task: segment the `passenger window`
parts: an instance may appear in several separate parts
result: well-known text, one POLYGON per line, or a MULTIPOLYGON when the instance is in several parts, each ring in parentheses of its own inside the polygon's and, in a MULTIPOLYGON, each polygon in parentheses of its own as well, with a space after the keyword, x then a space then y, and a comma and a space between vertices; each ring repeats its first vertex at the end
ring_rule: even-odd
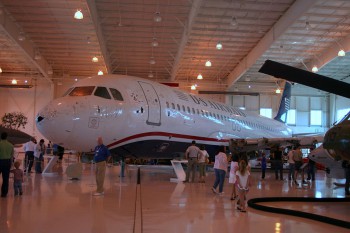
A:
POLYGON ((108 92, 107 88, 103 87, 97 87, 95 92, 94 95, 99 97, 107 99, 111 99, 111 97, 109 93, 108 92))
POLYGON ((113 88, 109 88, 110 91, 114 99, 119 101, 123 101, 123 98, 120 92, 117 90, 113 88))
POLYGON ((172 109, 176 110, 175 109, 175 105, 176 104, 172 103, 172 109))
POLYGON ((75 87, 69 94, 69 96, 87 96, 91 95, 95 87, 93 86, 87 86, 83 87, 75 87))
POLYGON ((191 111, 189 107, 188 108, 187 106, 187 111, 190 115, 191 111))
POLYGON ((181 105, 177 104, 178 111, 181 111, 180 106, 181 105))
POLYGON ((196 109, 192 108, 192 113, 195 114, 195 110, 196 109))
POLYGON ((166 104, 167 108, 169 108, 169 103, 167 101, 166 104))
POLYGON ((183 112, 186 113, 186 111, 185 106, 182 105, 183 112))

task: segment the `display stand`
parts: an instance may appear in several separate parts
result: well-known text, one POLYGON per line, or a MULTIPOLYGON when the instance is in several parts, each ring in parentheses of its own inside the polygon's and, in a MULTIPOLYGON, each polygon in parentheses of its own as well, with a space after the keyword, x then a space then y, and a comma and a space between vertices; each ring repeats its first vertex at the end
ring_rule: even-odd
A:
POLYGON ((42 175, 47 176, 55 176, 59 174, 56 172, 52 172, 52 169, 53 167, 56 163, 58 159, 58 156, 49 155, 45 155, 44 158, 46 158, 50 159, 50 160, 45 167, 42 173, 42 175))
POLYGON ((182 163, 188 163, 188 161, 186 160, 171 160, 171 163, 174 169, 175 173, 177 177, 178 178, 170 178, 170 182, 181 182, 185 181, 186 177, 186 174, 182 166, 182 163))

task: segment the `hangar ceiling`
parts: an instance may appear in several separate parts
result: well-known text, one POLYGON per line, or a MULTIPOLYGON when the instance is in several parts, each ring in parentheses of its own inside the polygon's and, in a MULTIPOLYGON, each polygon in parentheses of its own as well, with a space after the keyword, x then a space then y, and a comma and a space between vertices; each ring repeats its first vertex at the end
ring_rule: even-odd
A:
MULTIPOLYGON (((22 81, 33 78, 47 80, 53 83, 62 82, 97 74, 99 70, 111 74, 126 74, 150 79, 161 82, 180 82, 185 89, 196 82, 199 90, 215 90, 248 91, 273 94, 281 81, 269 76, 257 72, 267 58, 289 65, 310 70, 316 65, 320 73, 349 83, 350 67, 350 53, 343 57, 337 57, 338 50, 343 49, 347 53, 350 49, 350 1, 344 0, 178 0, 29 0, 0 0, 0 51, 1 83, 10 81, 13 77, 22 81), (79 20, 73 17, 77 9, 81 9, 84 18, 79 20), (212 67, 204 67, 207 60, 212 62, 212 67), (196 80, 199 73, 203 75, 203 80, 196 80), (216 48, 219 41, 222 45, 221 51, 216 48), (94 56, 98 57, 98 62, 91 62, 94 56)), ((318 91, 310 91, 304 88, 295 88, 306 94, 314 95, 318 91)))

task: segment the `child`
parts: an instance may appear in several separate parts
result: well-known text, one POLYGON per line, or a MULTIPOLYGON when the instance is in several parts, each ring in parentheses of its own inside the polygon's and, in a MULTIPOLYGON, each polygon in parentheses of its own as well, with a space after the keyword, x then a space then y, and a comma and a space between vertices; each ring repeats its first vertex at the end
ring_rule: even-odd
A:
POLYGON ((231 163, 230 168, 229 183, 233 184, 232 188, 231 199, 231 200, 235 200, 237 198, 236 189, 236 172, 238 169, 238 156, 235 154, 234 153, 231 163))
POLYGON ((17 195, 21 195, 23 194, 22 189, 23 176, 23 172, 20 168, 19 170, 20 164, 19 160, 18 162, 17 160, 14 164, 15 169, 11 170, 12 173, 14 173, 14 184, 15 196, 17 195))
POLYGON ((246 198, 246 194, 248 193, 250 184, 250 173, 247 168, 247 163, 243 160, 241 160, 239 164, 239 168, 237 172, 236 170, 236 179, 237 179, 236 183, 239 196, 239 199, 237 203, 237 209, 241 211, 242 212, 246 212, 246 206, 245 202, 246 198))
POLYGON ((262 153, 261 165, 262 177, 260 178, 264 179, 265 177, 266 166, 267 164, 265 153, 262 153))

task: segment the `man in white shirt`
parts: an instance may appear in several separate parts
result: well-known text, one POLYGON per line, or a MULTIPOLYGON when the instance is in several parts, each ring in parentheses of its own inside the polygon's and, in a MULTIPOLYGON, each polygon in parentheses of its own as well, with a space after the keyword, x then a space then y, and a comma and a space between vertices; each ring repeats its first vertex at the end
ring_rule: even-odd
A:
POLYGON ((189 182, 190 172, 192 173, 192 180, 191 178, 192 183, 194 182, 195 178, 195 174, 198 158, 198 156, 202 156, 202 153, 199 148, 195 145, 197 143, 194 141, 193 140, 191 146, 188 147, 185 153, 185 158, 189 160, 188 161, 186 173, 186 180, 183 182, 189 182))
POLYGON ((31 169, 33 165, 34 157, 34 153, 36 144, 35 143, 34 144, 35 140, 34 138, 31 138, 29 142, 25 143, 23 147, 25 154, 25 167, 24 172, 31 173, 31 169))

